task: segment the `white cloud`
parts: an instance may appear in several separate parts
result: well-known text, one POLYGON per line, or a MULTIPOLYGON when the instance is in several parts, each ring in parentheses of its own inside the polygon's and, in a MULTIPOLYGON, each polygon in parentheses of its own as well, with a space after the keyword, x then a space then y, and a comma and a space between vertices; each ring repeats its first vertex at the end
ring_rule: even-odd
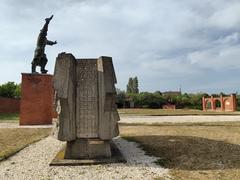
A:
MULTIPOLYGON (((239 55, 239 18, 240 2, 236 0, 204 0, 200 1, 190 0, 175 1, 171 0, 166 1, 152 0, 84 0, 80 1, 74 0, 50 0, 37 1, 25 0, 20 1, 14 0, 4 0, 0 5, 1 35, 0 39, 1 45, 0 64, 5 70, 0 73, 0 83, 10 80, 19 81, 21 72, 30 72, 30 66, 38 34, 44 22, 44 18, 52 14, 56 15, 50 24, 48 36, 50 40, 58 40, 58 45, 51 47, 47 47, 46 50, 49 61, 47 68, 53 72, 55 58, 59 52, 65 51, 73 53, 75 57, 97 57, 103 55, 112 56, 118 78, 118 87, 124 89, 129 76, 139 76, 139 83, 142 90, 153 90, 170 89, 176 87, 181 83, 187 85, 186 90, 194 89, 193 86, 199 87, 200 92, 202 87, 195 84, 200 79, 205 79, 207 84, 220 78, 210 79, 205 76, 215 77, 214 73, 222 70, 239 75, 238 70, 240 64, 238 59, 239 55), (161 82, 156 85, 156 80, 161 82)), ((237 76, 234 76, 235 80, 237 81, 237 76)))
POLYGON ((238 45, 234 46, 227 47, 227 46, 220 47, 216 47, 209 49, 200 51, 196 51, 191 53, 188 55, 188 59, 190 62, 190 63, 202 68, 205 68, 212 69, 220 71, 225 70, 223 71, 232 70, 238 70, 240 67, 240 63, 239 59, 240 55, 240 45, 238 45))
POLYGON ((240 2, 238 1, 239 2, 231 3, 227 4, 226 6, 221 9, 220 9, 213 13, 213 14, 209 19, 209 24, 218 28, 227 29, 235 28, 239 29, 240 17, 240 2))

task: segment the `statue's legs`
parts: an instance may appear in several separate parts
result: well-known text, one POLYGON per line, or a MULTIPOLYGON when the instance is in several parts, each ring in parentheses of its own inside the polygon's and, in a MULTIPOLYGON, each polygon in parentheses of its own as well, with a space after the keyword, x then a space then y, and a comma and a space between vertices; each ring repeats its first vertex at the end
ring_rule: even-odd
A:
POLYGON ((37 67, 36 60, 34 59, 31 64, 32 64, 32 68, 30 69, 32 69, 32 73, 37 73, 36 70, 36 65, 37 67))
POLYGON ((41 68, 41 72, 44 74, 45 74, 49 71, 45 69, 45 67, 47 63, 48 59, 47 61, 47 58, 45 53, 44 55, 41 59, 41 63, 40 64, 41 68))

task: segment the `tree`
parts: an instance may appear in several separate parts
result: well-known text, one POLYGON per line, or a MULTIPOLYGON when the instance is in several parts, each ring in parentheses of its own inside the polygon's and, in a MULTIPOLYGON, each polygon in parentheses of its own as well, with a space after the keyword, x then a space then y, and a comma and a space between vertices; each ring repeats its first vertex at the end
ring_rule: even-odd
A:
POLYGON ((163 104, 165 104, 165 100, 163 96, 159 94, 152 93, 146 92, 142 92, 138 94, 136 93, 128 94, 128 95, 134 102, 136 107, 151 108, 158 108, 162 107, 163 104))
POLYGON ((139 93, 138 84, 138 78, 137 77, 131 78, 133 77, 130 77, 127 85, 127 92, 128 94, 133 93, 139 93))
POLYGON ((125 92, 120 90, 119 88, 117 91, 116 99, 116 103, 118 108, 123 108, 124 106, 125 101, 126 97, 126 96, 125 92))
POLYGON ((159 91, 155 91, 154 94, 162 96, 162 92, 159 91))
POLYGON ((135 77, 133 79, 133 88, 132 86, 133 92, 131 93, 139 93, 138 83, 138 79, 139 78, 135 77))
POLYGON ((222 96, 226 96, 226 94, 222 92, 220 92, 219 95, 222 96))
POLYGON ((14 97, 16 98, 20 98, 21 96, 21 84, 16 84, 15 94, 14 97))
POLYGON ((127 86, 127 93, 132 93, 133 91, 133 80, 130 76, 127 86))
POLYGON ((21 89, 20 88, 20 84, 16 84, 13 82, 7 82, 7 83, 0 85, 0 97, 15 98, 20 98, 20 93, 21 89))

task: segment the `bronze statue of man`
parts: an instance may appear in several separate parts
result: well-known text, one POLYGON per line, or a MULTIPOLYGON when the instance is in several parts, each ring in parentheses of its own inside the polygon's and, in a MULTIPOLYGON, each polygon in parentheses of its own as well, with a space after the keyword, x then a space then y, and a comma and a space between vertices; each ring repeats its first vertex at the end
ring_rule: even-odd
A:
POLYGON ((36 66, 40 66, 41 68, 41 73, 46 74, 47 72, 47 70, 45 68, 46 65, 48 60, 45 53, 45 46, 48 45, 52 45, 57 44, 57 41, 52 42, 54 41, 47 40, 47 36, 48 26, 50 22, 53 17, 53 15, 50 17, 45 19, 46 22, 41 30, 37 40, 37 46, 35 50, 34 57, 32 63, 32 73, 37 73, 36 70, 36 66))

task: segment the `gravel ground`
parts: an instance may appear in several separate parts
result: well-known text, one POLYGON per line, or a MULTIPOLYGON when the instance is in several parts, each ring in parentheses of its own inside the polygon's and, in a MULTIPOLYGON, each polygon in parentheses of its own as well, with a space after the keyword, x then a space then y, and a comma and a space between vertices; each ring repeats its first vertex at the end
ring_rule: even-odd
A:
POLYGON ((120 149, 123 154, 127 160, 126 164, 121 163, 100 165, 80 166, 60 166, 50 167, 49 164, 59 150, 60 150, 64 143, 57 140, 52 136, 50 136, 36 143, 29 146, 21 151, 15 155, 4 161, 0 162, 0 179, 9 180, 18 180, 53 179, 120 179, 152 179, 156 177, 162 177, 165 179, 170 179, 170 176, 168 174, 168 169, 161 168, 153 163, 157 158, 148 156, 143 153, 145 152, 138 148, 136 143, 127 141, 121 138, 115 138, 114 141, 120 149))
POLYGON ((140 116, 130 115, 132 116, 126 115, 122 115, 121 118, 120 123, 145 123, 149 124, 153 123, 172 122, 216 122, 235 121, 240 121, 240 116, 234 115, 235 116, 225 115, 219 116, 221 115, 215 116, 194 116, 190 115, 186 116, 140 116))
POLYGON ((29 125, 20 126, 19 123, 15 122, 17 123, 13 122, 0 122, 0 128, 51 128, 55 125, 33 125, 29 126, 29 125))
MULTIPOLYGON (((120 119, 120 123, 143 123, 150 124, 154 123, 171 122, 218 122, 236 121, 240 121, 240 116, 236 115, 223 115, 205 116, 207 115, 201 116, 194 116, 190 115, 184 116, 144 116, 126 115, 121 115, 120 119)), ((37 125, 31 126, 19 126, 19 124, 18 123, 10 122, 4 122, 0 123, 0 128, 50 128, 55 126, 53 125, 43 125, 45 126, 40 125, 36 126, 37 125)))
MULTIPOLYGON (((18 180, 27 179, 25 180, 46 179, 152 179, 156 177, 163 177, 163 179, 172 179, 168 174, 168 169, 161 168, 153 163, 157 158, 148 156, 144 154, 144 151, 137 147, 137 144, 133 142, 129 142, 120 138, 113 139, 127 160, 126 164, 121 163, 101 165, 81 166, 70 166, 66 167, 60 166, 50 167, 49 164, 56 154, 62 147, 65 143, 58 141, 53 135, 31 145, 8 159, 0 162, 0 180, 10 180, 14 179, 18 180)), ((123 115, 121 118, 120 122, 125 123, 148 123, 171 122, 209 122, 232 121, 240 121, 240 116, 131 116, 123 115)), ((0 128, 50 128, 54 125, 38 126, 19 126, 18 123, 0 123, 0 128)))

